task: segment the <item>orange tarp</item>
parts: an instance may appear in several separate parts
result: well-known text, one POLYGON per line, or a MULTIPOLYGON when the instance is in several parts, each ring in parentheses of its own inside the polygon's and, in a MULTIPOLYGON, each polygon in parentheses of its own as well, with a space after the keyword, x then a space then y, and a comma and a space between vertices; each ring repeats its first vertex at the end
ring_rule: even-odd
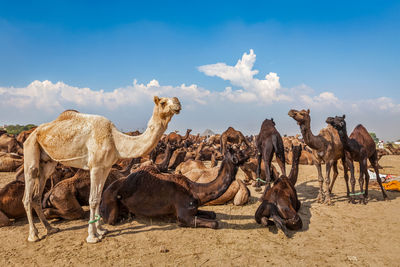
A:
POLYGON ((400 182, 396 180, 392 180, 394 181, 391 181, 387 183, 382 183, 383 187, 387 190, 400 191, 400 182))

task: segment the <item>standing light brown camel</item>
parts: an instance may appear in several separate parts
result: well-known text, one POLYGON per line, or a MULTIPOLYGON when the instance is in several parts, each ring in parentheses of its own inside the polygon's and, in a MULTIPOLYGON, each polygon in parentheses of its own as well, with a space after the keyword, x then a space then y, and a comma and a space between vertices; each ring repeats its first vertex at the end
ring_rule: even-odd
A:
POLYGON ((178 98, 160 98, 155 96, 153 114, 148 123, 146 131, 142 134, 137 136, 129 136, 118 131, 111 121, 101 116, 96 115, 82 114, 76 111, 70 110, 64 112, 54 121, 40 125, 28 138, 24 144, 24 160, 25 186, 24 203, 29 223, 29 232, 28 241, 39 241, 38 231, 33 222, 32 213, 32 208, 34 208, 40 220, 49 234, 59 231, 48 223, 42 211, 41 198, 46 180, 53 172, 58 161, 67 166, 84 169, 90 171, 90 195, 89 199, 90 215, 87 243, 97 243, 107 231, 100 226, 99 206, 101 195, 105 181, 113 164, 120 158, 133 158, 148 154, 154 148, 166 129, 173 115, 180 113, 181 107, 178 98))
MULTIPOLYGON (((338 132, 341 141, 346 152, 347 164, 349 165, 351 174, 351 188, 350 201, 354 203, 355 189, 355 181, 353 161, 358 161, 360 165, 360 175, 359 179, 360 191, 362 195, 361 201, 366 204, 368 200, 368 191, 369 175, 367 169, 367 160, 368 158, 376 174, 377 180, 380 186, 384 199, 387 200, 388 198, 382 184, 379 174, 377 152, 375 143, 370 135, 364 126, 360 124, 356 126, 352 133, 348 137, 345 116, 344 114, 342 117, 338 116, 334 117, 328 117, 326 122, 334 127, 338 132), (363 191, 364 175, 365 177, 365 191, 363 191)), ((334 179, 332 182, 331 188, 333 187, 334 179)))
POLYGON ((347 180, 348 182, 347 169, 345 162, 343 146, 337 131, 330 124, 328 127, 321 129, 319 135, 315 136, 312 132, 310 126, 310 110, 303 110, 299 111, 293 109, 289 111, 288 115, 298 122, 305 143, 313 150, 313 154, 315 158, 314 163, 317 169, 320 188, 317 200, 321 203, 325 201, 326 204, 331 205, 332 203, 330 193, 330 175, 331 167, 333 167, 333 180, 335 180, 338 174, 337 165, 337 161, 341 158, 345 170, 344 174, 346 182, 347 180), (326 173, 325 180, 322 173, 322 169, 321 165, 324 161, 326 165, 326 173), (323 184, 325 182, 325 192, 323 189, 323 184))
POLYGON ((275 123, 272 118, 271 120, 265 119, 262 124, 259 134, 256 138, 256 145, 258 150, 257 159, 258 164, 257 171, 257 181, 256 186, 259 188, 261 185, 260 181, 261 181, 260 175, 261 169, 261 161, 263 160, 265 168, 265 181, 263 181, 266 185, 266 191, 270 187, 271 177, 271 161, 275 152, 277 162, 281 170, 282 175, 286 176, 285 163, 285 158, 284 147, 283 142, 281 136, 275 127, 275 123))
POLYGON ((226 131, 222 133, 220 138, 221 148, 221 153, 224 154, 226 150, 228 141, 229 142, 235 144, 242 145, 240 144, 245 143, 248 149, 251 145, 241 132, 236 130, 232 127, 229 127, 226 131))

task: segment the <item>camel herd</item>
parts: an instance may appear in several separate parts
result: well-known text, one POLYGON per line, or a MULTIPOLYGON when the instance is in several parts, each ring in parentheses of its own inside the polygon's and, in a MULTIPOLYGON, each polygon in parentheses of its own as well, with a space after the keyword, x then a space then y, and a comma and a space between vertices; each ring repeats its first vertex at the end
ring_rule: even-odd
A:
POLYGON ((190 128, 183 137, 176 132, 164 134, 172 117, 181 112, 181 104, 177 98, 160 98, 155 96, 153 113, 144 132, 121 133, 108 119, 100 116, 84 114, 71 110, 64 111, 53 121, 14 137, 3 132, 0 136, 0 171, 16 171, 16 180, 4 186, 0 191, 0 226, 11 225, 11 219, 27 217, 29 224, 28 241, 39 241, 38 231, 33 222, 32 208, 49 234, 59 232, 46 220, 55 218, 74 219, 84 218, 85 214, 82 206, 90 206, 87 243, 95 243, 102 239, 107 231, 101 224, 114 224, 132 215, 154 216, 173 215, 180 226, 218 228, 218 222, 215 213, 198 209, 203 205, 221 205, 231 201, 236 205, 245 205, 250 199, 249 185, 256 187, 256 191, 261 191, 261 186, 266 186, 260 199, 261 203, 255 213, 255 221, 265 226, 274 224, 286 234, 288 230, 300 230, 303 222, 298 214, 300 206, 295 187, 299 171, 299 164, 316 165, 319 184, 318 202, 332 204, 331 193, 338 174, 338 160, 343 167, 349 201, 355 203, 357 199, 366 205, 368 199, 368 183, 367 158, 374 169, 385 201, 387 196, 379 177, 378 160, 384 153, 378 153, 374 142, 364 127, 359 124, 348 137, 345 116, 327 118, 327 126, 315 137, 310 128, 310 110, 290 110, 288 114, 298 123, 303 138, 281 136, 277 130, 273 119, 267 119, 262 123, 259 135, 248 137, 231 127, 220 135, 204 136, 190 134, 190 128), (355 192, 354 161, 360 164, 359 193, 355 192), (239 168, 245 173, 245 180, 237 179, 236 175, 239 168), (274 159, 280 168, 280 175, 271 163, 274 159), (285 164, 292 165, 290 173, 286 176, 285 164), (348 168, 350 172, 351 191, 348 184, 348 168), (322 174, 322 164, 326 164, 326 174, 322 174), (333 170, 332 182, 329 176, 333 170))

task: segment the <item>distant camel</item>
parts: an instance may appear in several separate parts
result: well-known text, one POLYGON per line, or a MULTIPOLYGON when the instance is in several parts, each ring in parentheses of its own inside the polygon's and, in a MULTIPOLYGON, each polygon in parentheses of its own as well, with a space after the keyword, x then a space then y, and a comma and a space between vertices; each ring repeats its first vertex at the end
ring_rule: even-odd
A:
POLYGON ((221 148, 221 153, 224 154, 227 146, 228 141, 229 142, 233 144, 237 144, 240 145, 243 143, 245 143, 248 148, 252 146, 250 144, 248 141, 241 132, 236 130, 232 127, 229 127, 226 131, 222 133, 220 138, 221 148))
POLYGON ((101 227, 99 219, 99 205, 105 180, 113 164, 120 158, 134 158, 148 154, 156 145, 167 128, 172 116, 180 112, 181 106, 178 98, 160 98, 155 96, 153 114, 144 133, 138 136, 129 136, 122 133, 107 119, 101 116, 85 114, 70 110, 62 113, 56 120, 39 126, 27 139, 24 144, 24 158, 25 188, 24 203, 29 223, 29 234, 28 241, 39 241, 38 231, 33 222, 32 213, 33 206, 40 220, 44 225, 49 235, 60 230, 52 227, 47 221, 42 211, 41 198, 46 180, 54 170, 57 161, 65 165, 90 171, 91 184, 89 201, 90 207, 90 216, 87 243, 97 243, 107 231, 101 227))
POLYGON ((169 134, 167 136, 165 140, 166 143, 175 144, 181 144, 182 141, 186 140, 189 136, 190 132, 192 131, 191 129, 187 129, 186 134, 185 136, 182 136, 176 133, 177 132, 172 132, 169 134))

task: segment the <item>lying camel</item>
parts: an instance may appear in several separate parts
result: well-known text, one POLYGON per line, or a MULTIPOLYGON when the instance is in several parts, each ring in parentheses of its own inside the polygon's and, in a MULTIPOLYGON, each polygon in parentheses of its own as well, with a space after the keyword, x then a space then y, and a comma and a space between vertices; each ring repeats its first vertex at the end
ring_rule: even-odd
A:
POLYGON ((23 150, 21 146, 18 142, 14 136, 7 134, 3 134, 1 135, 0 136, 0 150, 1 152, 12 153, 16 153, 20 155, 23 155, 23 150))
MULTIPOLYGON (((177 167, 176 172, 185 176, 194 182, 199 183, 207 183, 213 180, 218 175, 219 167, 215 166, 216 167, 207 168, 202 161, 194 160, 190 160, 181 164, 177 167)), ((247 203, 250 197, 250 192, 246 185, 239 179, 235 179, 223 195, 216 199, 212 201, 205 204, 206 205, 221 205, 233 200, 234 205, 243 205, 247 203)))
POLYGON ((301 146, 297 146, 293 148, 293 165, 289 177, 282 175, 275 182, 271 189, 266 188, 263 196, 262 197, 262 201, 255 214, 255 218, 256 222, 265 226, 274 224, 287 235, 287 228, 291 230, 300 230, 302 227, 302 221, 297 213, 300 208, 300 202, 297 197, 297 193, 295 187, 297 181, 299 160, 301 153, 301 146), (272 221, 269 220, 270 217, 272 221))
POLYGON ((10 219, 14 219, 21 218, 25 217, 26 215, 24 207, 22 200, 24 194, 24 190, 25 184, 21 181, 12 181, 0 190, 0 227, 7 226, 11 224, 10 219))
POLYGON ((23 163, 23 158, 17 154, 13 153, 10 153, 0 152, 0 172, 13 172, 17 170, 23 163))
POLYGON ((240 153, 234 153, 232 149, 228 149, 220 168, 218 175, 213 181, 203 184, 196 183, 191 181, 183 175, 175 174, 165 174, 161 173, 153 166, 146 166, 131 174, 127 178, 119 179, 108 187, 104 192, 100 206, 101 215, 106 223, 115 225, 121 208, 126 207, 132 213, 136 215, 153 216, 176 215, 179 226, 194 227, 206 227, 215 229, 219 226, 214 212, 198 210, 199 206, 221 196, 228 188, 235 178, 239 165, 245 160, 240 153))
MULTIPOLYGON (((84 217, 84 211, 81 207, 89 205, 90 181, 90 172, 81 169, 72 177, 64 180, 55 185, 52 189, 45 194, 42 203, 43 211, 46 219, 61 218, 70 220, 79 219, 84 217)), ((117 170, 112 169, 107 178, 104 187, 105 188, 118 179, 124 177, 124 174, 117 170)))

